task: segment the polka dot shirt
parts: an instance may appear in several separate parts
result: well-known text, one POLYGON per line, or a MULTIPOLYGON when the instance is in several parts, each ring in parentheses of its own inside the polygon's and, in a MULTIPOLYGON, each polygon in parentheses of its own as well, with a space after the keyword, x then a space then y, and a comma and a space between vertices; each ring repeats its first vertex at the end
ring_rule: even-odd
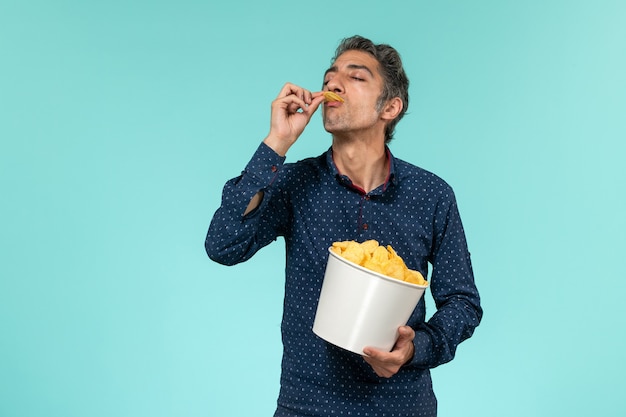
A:
POLYGON ((459 343, 471 336, 482 317, 479 295, 475 285, 465 237, 452 188, 432 173, 393 157, 388 150, 391 163, 387 182, 368 193, 354 186, 348 177, 341 174, 334 165, 330 149, 319 157, 288 163, 265 144, 261 144, 241 175, 227 182, 223 190, 222 203, 211 221, 205 244, 209 257, 219 263, 231 265, 247 260, 263 247, 280 237, 286 242, 285 295, 282 325, 283 356, 279 398, 275 417, 290 416, 436 416, 437 405, 429 370, 452 359, 459 343), (423 298, 407 323, 416 331, 414 358, 390 379, 378 377, 361 356, 341 349, 317 337, 311 332, 328 255, 327 249, 334 241, 353 240, 360 242, 374 238, 384 245, 391 245, 404 260, 409 268, 418 270, 426 277, 431 264, 430 289, 438 309, 427 323, 423 298), (250 199, 261 190, 265 193, 261 205, 242 218, 250 199))

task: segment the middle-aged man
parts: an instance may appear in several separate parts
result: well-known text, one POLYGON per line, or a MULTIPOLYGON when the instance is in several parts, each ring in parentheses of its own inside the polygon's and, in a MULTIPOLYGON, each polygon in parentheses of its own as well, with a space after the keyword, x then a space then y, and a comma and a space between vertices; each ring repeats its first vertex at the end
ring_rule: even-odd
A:
POLYGON ((357 35, 342 41, 324 77, 323 90, 335 92, 343 101, 324 102, 323 92, 315 92, 287 83, 272 104, 270 130, 241 174, 224 185, 221 205, 211 221, 205 244, 208 256, 219 263, 231 265, 247 260, 263 247, 282 236, 286 244, 285 295, 282 325, 283 356, 279 398, 275 416, 437 416, 437 402, 432 387, 430 369, 453 359, 457 346, 472 335, 482 316, 479 294, 476 288, 464 231, 452 188, 436 175, 393 156, 387 145, 393 136, 395 126, 407 110, 409 83, 397 50, 387 45, 378 45, 357 35), (367 347, 361 355, 348 352, 321 339, 311 332, 330 245, 336 241, 354 240, 360 242, 371 239, 392 246, 411 269, 419 270, 426 277, 431 263, 430 289, 438 311, 426 322, 424 299, 420 301, 406 325, 398 328, 399 337, 391 353, 367 347), (321 156, 285 164, 285 154, 300 136, 314 113, 322 105, 323 126, 332 136, 332 146, 321 156))

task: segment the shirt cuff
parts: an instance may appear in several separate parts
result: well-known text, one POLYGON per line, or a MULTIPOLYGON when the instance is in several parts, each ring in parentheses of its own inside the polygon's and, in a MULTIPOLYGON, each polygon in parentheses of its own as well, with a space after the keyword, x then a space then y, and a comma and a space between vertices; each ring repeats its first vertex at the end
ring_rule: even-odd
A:
POLYGON ((253 156, 245 168, 244 172, 253 177, 260 183, 269 185, 273 182, 277 174, 284 164, 286 157, 279 155, 271 148, 262 142, 258 147, 253 156))
POLYGON ((422 368, 424 367, 428 367, 432 360, 432 349, 433 349, 431 336, 426 332, 417 330, 415 334, 415 337, 413 341, 414 345, 414 355, 412 359, 408 364, 422 368))

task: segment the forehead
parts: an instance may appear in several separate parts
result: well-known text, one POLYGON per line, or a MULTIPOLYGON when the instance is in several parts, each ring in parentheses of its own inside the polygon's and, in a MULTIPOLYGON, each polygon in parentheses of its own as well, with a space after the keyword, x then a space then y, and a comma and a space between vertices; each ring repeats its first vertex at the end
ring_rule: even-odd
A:
POLYGON ((362 67, 372 73, 373 76, 378 78, 380 77, 379 64, 375 57, 366 52, 357 50, 348 50, 337 57, 337 58, 333 63, 329 71, 336 71, 348 68, 357 68, 362 67))

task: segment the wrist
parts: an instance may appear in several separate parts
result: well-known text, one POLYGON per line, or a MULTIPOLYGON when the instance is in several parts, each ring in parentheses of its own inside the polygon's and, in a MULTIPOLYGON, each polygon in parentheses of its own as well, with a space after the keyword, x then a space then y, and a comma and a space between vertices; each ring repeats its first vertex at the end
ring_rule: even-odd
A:
POLYGON ((282 157, 284 157, 291 145, 284 140, 282 140, 271 134, 270 134, 262 141, 275 152, 282 157))

